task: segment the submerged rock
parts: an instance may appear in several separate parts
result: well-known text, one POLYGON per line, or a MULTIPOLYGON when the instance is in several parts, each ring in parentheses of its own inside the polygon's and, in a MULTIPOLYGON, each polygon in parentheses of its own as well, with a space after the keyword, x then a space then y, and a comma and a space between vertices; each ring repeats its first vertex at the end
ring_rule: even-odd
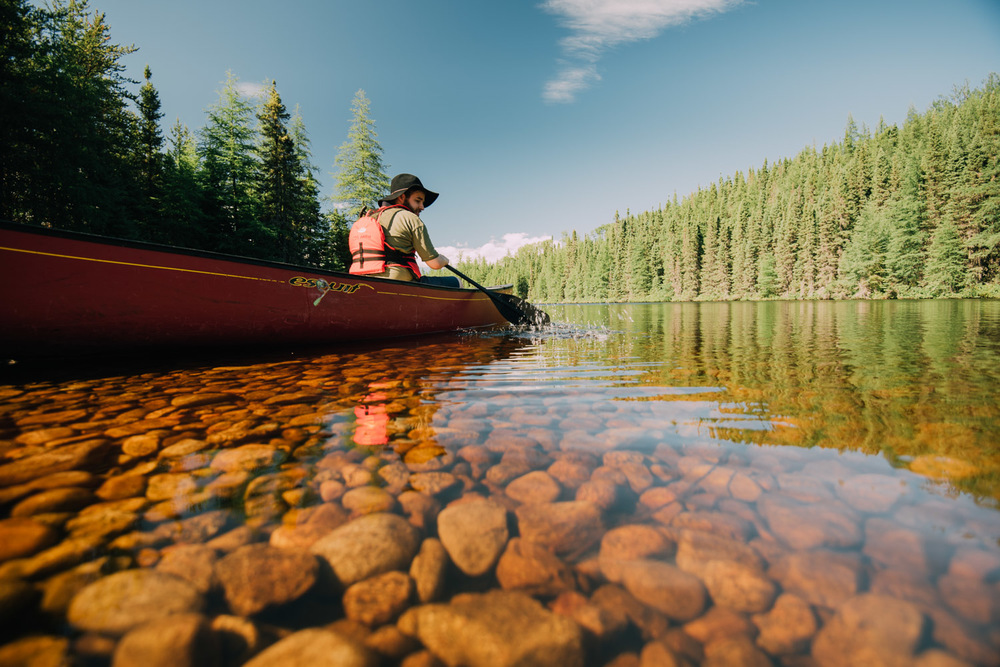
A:
POLYGON ((204 605, 204 598, 190 583, 172 575, 151 570, 126 570, 105 577, 87 586, 76 595, 71 602, 68 610, 68 621, 81 630, 113 635, 121 635, 138 626, 173 614, 200 611, 204 605))
POLYGON ((485 574, 494 566, 507 543, 508 538, 507 513, 503 506, 488 500, 477 500, 449 506, 441 511, 437 516, 438 536, 451 559, 461 571, 470 576, 479 576, 485 574))
POLYGON ((472 667, 511 667, 515 665, 558 665, 566 667, 582 666, 584 659, 581 628, 572 620, 548 611, 532 598, 521 593, 502 591, 493 591, 483 594, 460 594, 448 604, 430 604, 410 609, 400 618, 399 627, 403 632, 415 636, 438 658, 448 665, 468 665, 472 667))
POLYGON ((335 529, 312 545, 310 552, 325 560, 330 566, 338 582, 345 587, 377 574, 394 570, 404 571, 408 569, 420 546, 420 535, 417 529, 400 516, 392 514, 378 513, 363 516, 335 529))

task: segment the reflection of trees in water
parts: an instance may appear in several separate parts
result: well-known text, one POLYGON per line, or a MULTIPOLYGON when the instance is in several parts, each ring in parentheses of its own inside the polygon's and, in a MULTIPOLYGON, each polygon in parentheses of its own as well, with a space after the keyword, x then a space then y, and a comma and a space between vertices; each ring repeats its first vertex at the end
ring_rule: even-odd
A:
MULTIPOLYGON (((590 347, 603 344, 609 363, 640 359, 651 363, 641 382, 653 386, 721 386, 728 390, 720 399, 726 410, 769 415, 776 427, 768 432, 721 426, 713 431, 717 437, 746 442, 816 446, 881 454, 892 462, 932 476, 947 477, 961 490, 997 498, 1000 490, 1000 443, 994 387, 1000 386, 1000 303, 985 301, 940 300, 912 302, 803 302, 636 304, 629 306, 601 306, 582 311, 589 320, 604 318, 610 328, 629 333, 590 343, 590 347)), ((688 395, 665 400, 696 400, 688 395)))

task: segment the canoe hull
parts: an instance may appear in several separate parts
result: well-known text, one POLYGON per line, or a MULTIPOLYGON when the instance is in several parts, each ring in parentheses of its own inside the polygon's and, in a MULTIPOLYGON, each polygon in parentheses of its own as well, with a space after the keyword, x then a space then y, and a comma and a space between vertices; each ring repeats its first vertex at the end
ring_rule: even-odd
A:
POLYGON ((378 339, 502 325, 505 321, 487 296, 475 290, 375 279, 288 265, 47 230, 5 223, 0 229, 0 301, 3 305, 0 350, 8 358, 87 350, 117 350, 141 348, 309 344, 378 339))

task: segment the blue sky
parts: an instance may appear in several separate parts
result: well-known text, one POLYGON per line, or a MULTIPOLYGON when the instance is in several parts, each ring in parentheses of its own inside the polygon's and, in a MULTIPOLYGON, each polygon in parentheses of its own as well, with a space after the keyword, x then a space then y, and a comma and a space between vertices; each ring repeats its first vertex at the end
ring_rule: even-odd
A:
POLYGON ((1000 71, 1000 2, 993 0, 505 0, 490 2, 475 0, 90 0, 90 8, 104 12, 114 42, 140 47, 124 61, 135 80, 148 63, 163 105, 165 136, 177 118, 194 132, 203 126, 229 71, 250 88, 275 79, 284 103, 302 114, 325 196, 334 195, 334 159, 351 123, 351 103, 358 89, 365 89, 389 173, 413 172, 442 197, 422 215, 439 250, 450 256, 485 248, 495 255, 524 242, 575 230, 582 235, 613 220, 616 213, 647 211, 736 172, 841 140, 849 113, 859 124, 902 123, 911 105, 920 112, 959 83, 978 87, 990 71, 1000 71))

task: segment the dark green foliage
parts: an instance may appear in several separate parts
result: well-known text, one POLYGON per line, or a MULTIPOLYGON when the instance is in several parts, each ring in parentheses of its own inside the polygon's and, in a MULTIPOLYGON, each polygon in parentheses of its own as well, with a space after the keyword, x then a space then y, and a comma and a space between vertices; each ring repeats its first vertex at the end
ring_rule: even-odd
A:
POLYGON ((530 275, 530 299, 542 301, 619 301, 784 298, 788 299, 921 297, 943 295, 1000 295, 1000 76, 992 74, 979 90, 959 89, 951 98, 938 100, 923 116, 911 109, 902 128, 880 122, 874 134, 849 118, 842 143, 805 149, 796 157, 735 174, 654 211, 622 216, 588 236, 566 235, 560 244, 549 242, 521 250, 493 265, 463 263, 460 269, 481 280, 495 284, 530 275))

